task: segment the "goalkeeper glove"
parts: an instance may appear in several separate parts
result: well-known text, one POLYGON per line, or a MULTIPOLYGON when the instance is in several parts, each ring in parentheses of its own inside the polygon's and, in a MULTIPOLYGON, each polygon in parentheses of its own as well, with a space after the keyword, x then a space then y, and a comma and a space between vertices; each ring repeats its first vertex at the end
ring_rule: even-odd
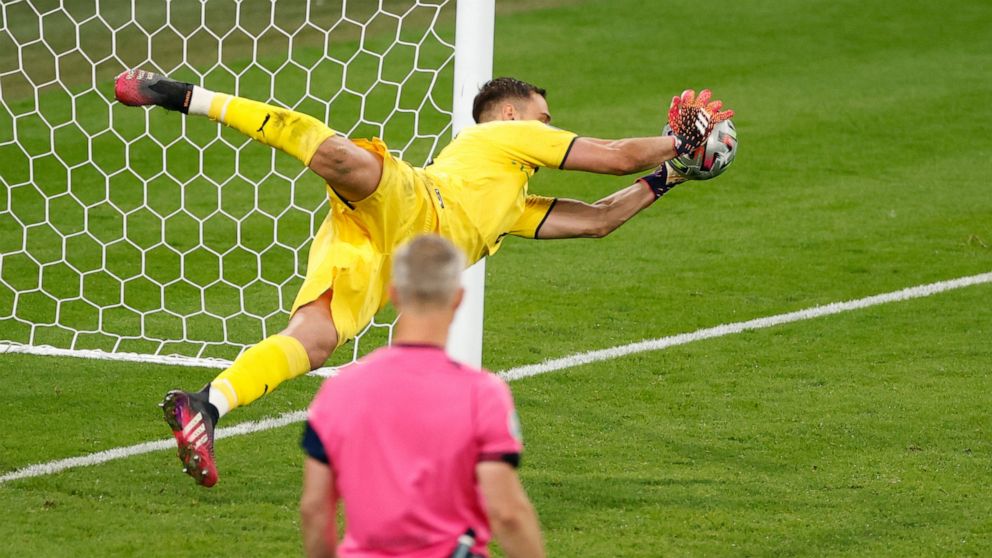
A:
POLYGON ((710 90, 704 88, 697 97, 694 90, 688 89, 679 96, 673 97, 669 110, 669 124, 675 138, 675 149, 679 156, 691 153, 703 145, 716 124, 732 117, 734 112, 730 110, 720 111, 723 104, 720 100, 710 101, 712 94, 710 90))
POLYGON ((656 200, 666 193, 682 181, 674 179, 680 175, 670 170, 667 163, 663 163, 656 171, 648 175, 642 177, 638 180, 643 183, 651 190, 654 195, 656 200), (669 180, 670 171, 674 174, 673 180, 669 180))

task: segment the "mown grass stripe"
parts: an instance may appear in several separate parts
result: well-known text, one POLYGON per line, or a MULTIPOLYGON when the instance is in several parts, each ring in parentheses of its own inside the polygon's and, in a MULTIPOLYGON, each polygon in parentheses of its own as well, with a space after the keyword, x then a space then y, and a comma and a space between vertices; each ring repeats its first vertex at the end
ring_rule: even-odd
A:
MULTIPOLYGON (((948 291, 992 282, 992 272, 927 284, 858 299, 813 307, 793 312, 716 326, 691 332, 557 358, 537 364, 521 366, 499 372, 500 377, 510 381, 649 351, 654 351, 698 341, 832 315, 889 303, 925 297, 948 291)), ((31 465, 0 476, 0 484, 15 480, 50 475, 70 469, 94 465, 175 447, 175 440, 169 439, 116 448, 87 455, 31 465)), ((294 411, 279 416, 217 429, 217 439, 250 434, 305 421, 306 411, 294 411)), ((112 358, 108 352, 98 357, 88 354, 94 358, 112 358)), ((333 369, 322 369, 323 374, 333 373, 333 369)))

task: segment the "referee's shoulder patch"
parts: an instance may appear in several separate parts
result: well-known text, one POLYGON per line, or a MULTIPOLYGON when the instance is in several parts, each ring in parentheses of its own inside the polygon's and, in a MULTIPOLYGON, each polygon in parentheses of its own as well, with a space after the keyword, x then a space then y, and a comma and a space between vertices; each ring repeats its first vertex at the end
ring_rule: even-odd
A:
POLYGON ((508 429, 510 433, 519 443, 523 444, 523 437, 521 425, 517 411, 513 408, 508 415, 508 429))

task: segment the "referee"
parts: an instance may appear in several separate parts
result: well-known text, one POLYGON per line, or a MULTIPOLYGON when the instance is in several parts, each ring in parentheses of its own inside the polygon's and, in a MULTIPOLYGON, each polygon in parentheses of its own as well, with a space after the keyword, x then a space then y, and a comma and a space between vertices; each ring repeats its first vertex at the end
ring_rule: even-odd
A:
POLYGON ((302 444, 306 453, 301 510, 303 541, 308 556, 441 558, 452 556, 488 556, 487 542, 494 536, 508 558, 544 557, 538 520, 516 473, 522 447, 519 425, 508 386, 494 375, 451 361, 444 351, 450 324, 461 299, 460 274, 464 266, 463 255, 449 242, 435 235, 419 236, 395 253, 390 297, 400 314, 391 347, 379 349, 326 381, 311 404, 302 444), (338 543, 336 520, 338 500, 343 501, 346 527, 343 539, 338 543))

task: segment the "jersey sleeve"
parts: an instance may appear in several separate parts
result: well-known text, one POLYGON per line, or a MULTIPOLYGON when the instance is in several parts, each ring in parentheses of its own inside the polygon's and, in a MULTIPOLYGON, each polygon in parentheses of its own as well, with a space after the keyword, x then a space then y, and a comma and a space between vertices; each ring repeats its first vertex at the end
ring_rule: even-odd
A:
POLYGON ((475 425, 479 450, 478 461, 504 461, 516 467, 523 449, 521 429, 510 391, 506 383, 494 375, 488 374, 477 392, 475 425))
POLYGON ((311 457, 324 464, 329 464, 329 460, 325 449, 323 443, 312 426, 309 421, 307 421, 301 441, 301 446, 306 454, 311 457))
POLYGON ((539 121, 510 121, 500 128, 494 139, 500 143, 510 156, 532 167, 562 168, 569 152, 577 136, 575 133, 550 126, 539 121))
POLYGON ((301 442, 301 447, 306 454, 323 463, 329 464, 331 460, 329 430, 336 421, 334 415, 337 406, 330 402, 334 395, 332 385, 334 378, 325 379, 307 410, 307 419, 301 442))
POLYGON ((538 232, 552 210, 557 200, 556 198, 534 195, 527 195, 525 202, 525 208, 523 214, 520 216, 507 233, 511 235, 521 237, 533 239, 537 237, 538 232))

